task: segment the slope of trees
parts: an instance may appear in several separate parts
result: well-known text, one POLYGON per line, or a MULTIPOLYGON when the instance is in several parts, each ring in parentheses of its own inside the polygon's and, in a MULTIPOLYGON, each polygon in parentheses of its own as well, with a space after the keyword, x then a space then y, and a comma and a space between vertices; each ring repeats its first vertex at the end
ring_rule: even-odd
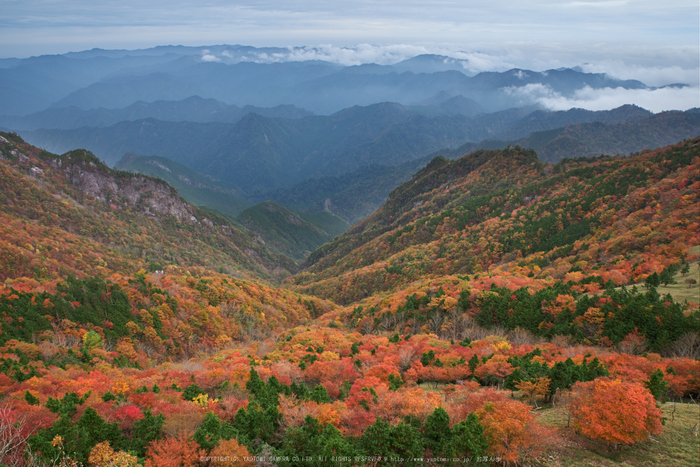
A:
POLYGON ((627 158, 602 157, 593 159, 565 160, 554 166, 539 162, 533 152, 515 148, 503 151, 485 151, 474 153, 454 162, 437 158, 411 180, 394 191, 385 205, 371 216, 311 255, 309 269, 293 277, 294 288, 347 304, 378 292, 395 290, 425 276, 458 275, 509 274, 547 280, 564 279, 567 274, 597 275, 618 285, 639 282, 673 264, 680 264, 698 242, 700 225, 695 221, 700 183, 700 148, 696 140, 627 158))

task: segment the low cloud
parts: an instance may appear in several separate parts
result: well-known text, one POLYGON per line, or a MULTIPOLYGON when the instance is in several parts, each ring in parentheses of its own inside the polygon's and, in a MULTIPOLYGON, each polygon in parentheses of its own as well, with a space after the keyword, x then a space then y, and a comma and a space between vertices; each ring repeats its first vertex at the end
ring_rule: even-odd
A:
POLYGON ((639 80, 650 86, 663 86, 680 83, 695 86, 700 85, 700 73, 696 67, 688 66, 686 67, 677 65, 657 66, 651 65, 629 64, 618 61, 603 61, 596 63, 587 63, 581 66, 582 71, 593 73, 604 73, 615 78, 626 80, 630 79, 639 80))
MULTIPOLYGON (((405 44, 383 45, 361 44, 353 46, 343 47, 326 44, 311 46, 289 47, 283 52, 273 53, 258 52, 250 52, 244 59, 264 63, 295 61, 318 60, 348 66, 367 64, 391 65, 424 54, 430 54, 446 56, 462 61, 465 73, 474 74, 485 71, 503 71, 514 68, 524 68, 536 70, 548 68, 549 63, 529 61, 522 59, 528 55, 524 53, 511 54, 501 50, 485 51, 466 51, 455 45, 449 44, 429 44, 425 45, 405 44)), ((226 57, 233 58, 234 54, 226 52, 226 57)), ((564 66, 559 62, 555 62, 556 67, 564 66)))
POLYGON ((555 111, 579 108, 590 110, 608 110, 628 104, 633 104, 656 113, 669 110, 687 110, 698 106, 700 102, 700 88, 697 86, 669 87, 653 89, 639 89, 607 88, 595 89, 588 86, 576 91, 572 97, 565 97, 554 91, 548 86, 540 84, 531 84, 521 87, 512 87, 504 90, 512 95, 520 98, 523 103, 531 103, 538 104, 547 109, 555 111))
POLYGON ((265 63, 293 61, 318 60, 349 66, 372 63, 383 65, 391 65, 421 54, 432 54, 446 56, 463 61, 465 74, 475 74, 486 71, 504 71, 515 68, 537 71, 577 67, 588 73, 603 73, 622 80, 632 79, 641 81, 650 86, 662 86, 679 83, 694 86, 700 84, 698 47, 619 48, 615 49, 595 47, 566 47, 557 44, 519 43, 507 43, 500 47, 490 47, 483 44, 473 44, 469 50, 454 44, 406 44, 380 45, 362 44, 344 47, 327 44, 312 46, 289 47, 281 52, 270 53, 251 51, 244 57, 235 58, 235 53, 226 52, 221 55, 224 60, 245 60, 265 63))
POLYGON ((433 53, 428 47, 403 44, 384 46, 379 46, 367 44, 362 44, 351 47, 340 47, 327 44, 315 46, 289 47, 285 53, 258 54, 256 61, 270 62, 285 61, 295 61, 318 60, 347 66, 351 66, 372 63, 383 65, 391 65, 420 54, 433 53))

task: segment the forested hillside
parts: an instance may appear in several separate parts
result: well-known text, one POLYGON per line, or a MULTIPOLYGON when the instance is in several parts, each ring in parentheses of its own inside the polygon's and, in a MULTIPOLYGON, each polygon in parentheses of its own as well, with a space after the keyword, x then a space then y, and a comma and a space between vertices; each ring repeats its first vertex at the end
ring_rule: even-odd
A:
POLYGON ((281 252, 296 261, 301 262, 315 249, 337 235, 345 231, 349 226, 345 221, 328 212, 320 211, 313 214, 304 214, 296 213, 272 201, 268 201, 257 205, 242 212, 237 219, 242 224, 262 237, 268 246, 281 252))
POLYGON ((505 272, 538 265, 538 275, 559 279, 574 266, 587 275, 596 271, 605 279, 616 277, 617 286, 649 273, 649 258, 664 266, 679 260, 684 251, 698 241, 698 226, 696 222, 699 144, 696 138, 674 146, 629 157, 602 156, 597 158, 566 160, 554 165, 539 161, 535 152, 517 147, 504 150, 481 150, 454 161, 437 157, 410 180, 392 192, 385 205, 372 215, 314 253, 309 259, 309 268, 293 279, 298 287, 347 303, 362 297, 344 294, 341 284, 354 284, 346 289, 366 295, 400 286, 427 275, 460 274, 479 274, 497 268, 505 272))
POLYGON ((269 278, 287 274, 296 268, 293 261, 266 248, 250 232, 235 226, 215 212, 204 211, 185 202, 170 185, 159 179, 110 169, 89 152, 77 150, 58 156, 26 144, 16 134, 3 134, 2 149, 0 212, 5 219, 2 223, 3 237, 11 240, 2 244, 2 274, 4 278, 26 276, 52 279, 69 274, 83 275, 97 267, 105 268, 105 274, 113 272, 122 273, 132 267, 154 263, 205 267, 247 277, 269 278), (60 240, 67 241, 67 245, 54 244, 60 240))

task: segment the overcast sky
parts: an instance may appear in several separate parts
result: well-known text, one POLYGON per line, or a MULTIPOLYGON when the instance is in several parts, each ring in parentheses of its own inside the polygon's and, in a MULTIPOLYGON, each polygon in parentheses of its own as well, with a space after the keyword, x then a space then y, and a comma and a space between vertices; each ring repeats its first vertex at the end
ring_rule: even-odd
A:
POLYGON ((310 46, 314 52, 324 51, 322 58, 348 64, 367 62, 390 63, 421 53, 440 53, 467 58, 477 67, 474 71, 501 70, 516 67, 538 70, 562 67, 582 66, 586 71, 606 72, 620 78, 633 78, 655 86, 681 82, 697 86, 700 79, 700 7, 697 0, 495 0, 486 1, 404 0, 198 0, 0 0, 0 57, 23 57, 99 48, 130 49, 172 44, 191 45, 239 44, 257 46, 310 46))
POLYGON ((399 44, 452 44, 469 51, 473 47, 510 42, 549 45, 589 45, 611 47, 690 47, 698 51, 699 33, 699 8, 697 0, 520 0, 469 1, 418 0, 257 0, 253 1, 207 0, 0 0, 0 56, 24 56, 82 50, 93 48, 136 48, 167 44, 201 45, 226 43, 251 45, 286 46, 329 44, 347 46, 368 43, 380 45, 399 44))

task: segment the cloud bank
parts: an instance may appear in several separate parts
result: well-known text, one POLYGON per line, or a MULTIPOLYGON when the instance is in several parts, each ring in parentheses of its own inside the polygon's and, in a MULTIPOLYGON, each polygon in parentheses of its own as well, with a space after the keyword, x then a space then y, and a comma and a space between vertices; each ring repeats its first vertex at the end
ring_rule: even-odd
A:
POLYGON ((686 110, 700 106, 700 87, 695 86, 669 87, 650 89, 636 89, 610 88, 594 89, 588 86, 576 91, 572 97, 566 97, 554 91, 548 86, 540 84, 530 84, 520 87, 512 87, 505 90, 510 94, 520 98, 522 103, 536 103, 549 110, 557 111, 575 108, 581 108, 589 110, 607 110, 619 107, 626 104, 633 104, 656 113, 671 110, 686 110))
MULTIPOLYGON (((218 57, 225 62, 254 61, 263 63, 314 60, 320 60, 347 66, 367 64, 391 65, 422 54, 444 55, 465 62, 465 72, 476 74, 485 71, 504 71, 515 68, 520 68, 541 71, 551 69, 580 67, 584 72, 605 73, 618 79, 637 79, 651 86, 662 86, 675 83, 700 84, 700 48, 692 46, 684 47, 658 47, 641 49, 637 47, 622 47, 614 50, 604 47, 573 45, 565 47, 553 44, 545 45, 533 43, 505 43, 498 46, 480 47, 476 44, 469 48, 454 44, 406 44, 385 45, 362 44, 351 46, 338 46, 330 44, 311 46, 285 47, 274 53, 252 51, 241 57, 224 48, 218 57)), ((210 54, 210 50, 206 49, 202 53, 210 54)))

